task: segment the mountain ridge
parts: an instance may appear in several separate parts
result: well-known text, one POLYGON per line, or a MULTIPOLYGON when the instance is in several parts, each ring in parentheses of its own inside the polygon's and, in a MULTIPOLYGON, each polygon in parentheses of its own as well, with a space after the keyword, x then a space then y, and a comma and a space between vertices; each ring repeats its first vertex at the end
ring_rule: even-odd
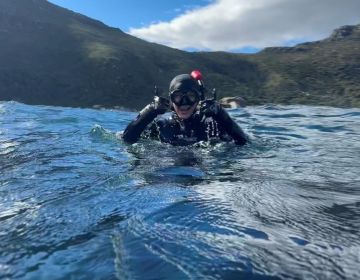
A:
POLYGON ((154 86, 158 85, 165 96, 170 79, 179 73, 188 73, 194 69, 200 69, 205 77, 205 83, 209 88, 216 87, 220 96, 241 96, 250 104, 262 104, 269 103, 326 105, 348 107, 360 107, 360 54, 358 44, 360 37, 360 25, 342 27, 336 30, 326 39, 314 42, 305 43, 292 47, 272 47, 255 54, 240 54, 221 52, 201 52, 191 53, 144 41, 125 33, 119 29, 106 26, 101 22, 57 6, 45 0, 1 0, 0 5, 0 40, 5 43, 0 45, 0 94, 0 100, 16 100, 24 103, 81 107, 90 107, 96 105, 107 107, 119 106, 128 108, 139 109, 152 100, 154 86))

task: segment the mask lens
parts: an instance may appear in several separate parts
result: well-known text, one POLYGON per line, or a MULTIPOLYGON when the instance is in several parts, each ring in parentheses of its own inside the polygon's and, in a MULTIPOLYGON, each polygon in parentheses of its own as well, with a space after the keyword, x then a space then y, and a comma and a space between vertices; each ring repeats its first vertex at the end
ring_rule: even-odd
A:
POLYGON ((170 95, 171 101, 177 105, 189 104, 190 105, 195 104, 198 100, 199 102, 199 97, 197 93, 192 91, 184 92, 179 91, 175 91, 170 95))
POLYGON ((182 97, 183 99, 183 94, 181 92, 177 91, 175 92, 173 92, 170 97, 171 97, 172 102, 174 102, 176 104, 180 104, 182 97))
POLYGON ((194 92, 190 91, 186 93, 186 95, 191 102, 194 103, 197 101, 198 101, 198 94, 194 92))

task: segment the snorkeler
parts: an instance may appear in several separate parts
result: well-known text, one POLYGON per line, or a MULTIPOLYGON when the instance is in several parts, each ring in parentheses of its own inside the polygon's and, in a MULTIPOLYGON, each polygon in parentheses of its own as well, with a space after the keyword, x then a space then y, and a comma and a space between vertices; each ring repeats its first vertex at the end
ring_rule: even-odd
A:
POLYGON ((122 136, 124 141, 131 144, 136 142, 141 138, 147 138, 156 139, 174 145, 190 145, 202 141, 224 141, 228 142, 232 141, 238 145, 243 145, 247 142, 247 138, 244 132, 215 99, 210 99, 204 100, 205 89, 203 85, 201 73, 198 71, 194 71, 190 74, 182 74, 175 77, 170 83, 169 92, 170 101, 163 97, 155 96, 153 102, 146 106, 139 114, 126 128, 122 136), (170 109, 174 112, 169 119, 164 119, 156 118, 170 109))

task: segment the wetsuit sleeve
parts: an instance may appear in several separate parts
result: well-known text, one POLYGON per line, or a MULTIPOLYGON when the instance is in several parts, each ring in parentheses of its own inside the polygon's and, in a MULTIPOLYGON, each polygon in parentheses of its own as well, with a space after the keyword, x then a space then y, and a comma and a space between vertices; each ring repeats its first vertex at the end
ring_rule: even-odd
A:
POLYGON ((152 104, 149 104, 140 112, 136 119, 131 122, 126 128, 122 136, 123 140, 127 143, 132 144, 138 141, 142 132, 146 129, 149 124, 155 119, 158 114, 158 113, 152 104))
POLYGON ((246 135, 240 127, 230 116, 226 111, 224 108, 220 107, 219 110, 218 114, 215 115, 214 118, 219 124, 219 125, 223 127, 227 134, 232 137, 236 145, 243 145, 247 143, 248 139, 246 135))

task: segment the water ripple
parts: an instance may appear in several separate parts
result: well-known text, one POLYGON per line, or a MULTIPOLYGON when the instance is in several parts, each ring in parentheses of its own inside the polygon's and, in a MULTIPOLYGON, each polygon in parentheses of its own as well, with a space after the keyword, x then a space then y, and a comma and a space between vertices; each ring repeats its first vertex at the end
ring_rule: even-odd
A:
POLYGON ((56 274, 58 278, 109 279, 244 279, 360 279, 360 273, 357 266, 360 261, 360 191, 359 162, 360 111, 356 109, 342 109, 327 107, 289 106, 272 105, 243 108, 229 111, 250 137, 252 143, 240 148, 231 144, 201 144, 190 147, 174 147, 154 141, 142 141, 133 145, 126 145, 116 136, 136 114, 132 112, 24 105, 16 102, 1 102, 0 107, 0 223, 0 279, 52 279, 56 274))

